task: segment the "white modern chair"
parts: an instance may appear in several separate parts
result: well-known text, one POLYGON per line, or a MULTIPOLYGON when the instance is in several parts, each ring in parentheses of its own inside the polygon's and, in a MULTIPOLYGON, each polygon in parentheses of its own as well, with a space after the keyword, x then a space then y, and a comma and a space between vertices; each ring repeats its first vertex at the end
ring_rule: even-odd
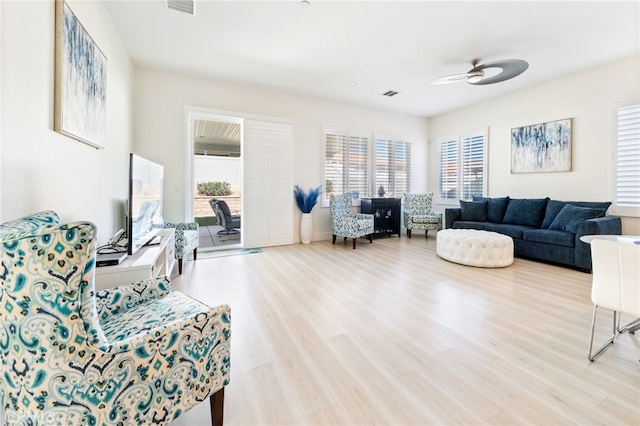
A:
POLYGON ((620 314, 626 313, 640 318, 640 245, 600 239, 594 239, 591 243, 591 247, 593 268, 592 299, 594 307, 588 358, 592 361, 613 343, 617 334, 627 331, 634 332, 639 323, 637 319, 620 329, 620 314), (613 329, 611 338, 604 343, 600 348, 593 352, 593 343, 597 307, 613 310, 613 329))

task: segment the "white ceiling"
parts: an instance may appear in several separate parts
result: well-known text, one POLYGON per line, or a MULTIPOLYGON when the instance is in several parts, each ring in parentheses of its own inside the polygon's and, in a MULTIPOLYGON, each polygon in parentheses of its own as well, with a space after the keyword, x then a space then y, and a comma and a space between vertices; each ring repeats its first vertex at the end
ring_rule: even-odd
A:
POLYGON ((640 53, 640 1, 550 1, 546 2, 434 1, 341 1, 313 0, 305 7, 299 0, 273 1, 242 1, 196 0, 196 16, 167 9, 165 0, 107 0, 106 5, 135 64, 332 100, 345 103, 408 114, 431 116, 640 53), (471 67, 469 61, 475 57, 482 58, 482 62, 516 58, 529 61, 529 70, 512 80, 485 86, 475 86, 462 82, 438 86, 428 83, 437 77, 467 72, 471 67), (390 98, 380 95, 389 90, 399 91, 398 95, 390 98))

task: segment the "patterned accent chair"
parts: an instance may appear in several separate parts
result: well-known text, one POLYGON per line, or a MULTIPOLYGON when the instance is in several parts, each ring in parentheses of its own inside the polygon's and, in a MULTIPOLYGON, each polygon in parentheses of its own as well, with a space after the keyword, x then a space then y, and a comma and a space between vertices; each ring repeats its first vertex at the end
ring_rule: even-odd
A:
POLYGON ((356 249, 356 239, 363 236, 367 236, 371 244, 374 231, 374 216, 370 214, 357 213, 353 212, 352 203, 352 193, 346 193, 344 194, 330 194, 330 213, 332 233, 332 243, 335 244, 336 240, 336 236, 343 236, 345 241, 348 237, 353 239, 353 249, 356 249))
POLYGON ((169 222, 164 224, 164 228, 175 228, 175 257, 178 263, 179 274, 182 274, 183 259, 187 257, 189 253, 193 251, 193 259, 197 260, 197 249, 199 245, 199 226, 197 222, 177 223, 171 223, 169 222))
POLYGON ((407 236, 411 239, 412 230, 425 230, 425 238, 430 230, 442 230, 442 214, 432 210, 432 203, 433 193, 412 193, 404 192, 404 224, 407 230, 407 236))
POLYGON ((0 366, 0 400, 4 413, 3 423, 7 425, 118 425, 168 425, 184 412, 206 399, 210 400, 213 424, 220 425, 223 420, 224 388, 229 382, 230 366, 230 308, 226 304, 211 308, 177 291, 171 291, 168 277, 159 277, 96 292, 94 288, 96 229, 90 221, 59 224, 56 212, 47 211, 0 225, 0 366))

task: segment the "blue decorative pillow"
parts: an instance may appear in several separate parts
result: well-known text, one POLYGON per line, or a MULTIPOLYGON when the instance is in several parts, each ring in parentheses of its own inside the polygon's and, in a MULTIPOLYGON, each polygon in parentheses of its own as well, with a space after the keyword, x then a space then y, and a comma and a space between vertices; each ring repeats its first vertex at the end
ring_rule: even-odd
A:
POLYGON ((501 223, 529 226, 539 228, 543 220, 548 199, 549 198, 544 199, 510 199, 503 219, 501 223))
POLYGON ((549 228, 549 227, 557 215, 567 203, 563 201, 553 200, 549 200, 547 204, 544 219, 542 223, 541 228, 549 228))
POLYGON ((597 209, 577 206, 570 204, 566 204, 560 211, 548 228, 554 230, 558 230, 576 233, 580 224, 586 220, 596 218, 603 215, 602 209, 597 209))
POLYGON ((493 223, 502 223, 503 218, 509 201, 509 197, 495 198, 486 197, 478 196, 472 196, 472 201, 476 202, 479 201, 487 201, 487 221, 493 223))
POLYGON ((502 223, 510 198, 508 197, 497 198, 493 198, 489 199, 489 203, 487 209, 488 221, 494 223, 502 223))
POLYGON ((481 201, 467 202, 460 199, 460 203, 461 213, 460 220, 462 221, 487 222, 487 209, 488 201, 481 201))

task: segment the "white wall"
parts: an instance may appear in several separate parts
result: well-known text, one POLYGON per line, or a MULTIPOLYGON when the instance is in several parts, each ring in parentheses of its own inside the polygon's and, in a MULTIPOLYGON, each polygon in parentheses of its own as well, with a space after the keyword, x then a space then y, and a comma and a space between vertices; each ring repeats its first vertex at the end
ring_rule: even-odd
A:
MULTIPOLYGON (((135 80, 136 150, 139 154, 165 166, 165 219, 172 221, 186 220, 184 200, 185 186, 185 136, 184 109, 185 105, 292 119, 294 123, 294 158, 293 173, 294 183, 304 188, 315 187, 322 183, 322 125, 344 127, 410 136, 412 143, 413 177, 412 184, 415 191, 427 190, 426 144, 428 128, 426 118, 389 113, 279 92, 271 90, 210 80, 140 67, 135 67, 135 80)), ((313 240, 328 239, 330 235, 330 225, 328 208, 323 208, 318 204, 313 211, 314 228, 313 240)), ((294 240, 300 241, 299 228, 300 213, 295 211, 294 240)))
POLYGON ((54 79, 54 0, 33 1, 1 1, 1 93, 2 112, 0 177, 1 193, 0 217, 3 222, 37 211, 51 209, 59 213, 63 221, 88 220, 97 224, 99 232, 98 240, 103 243, 120 227, 124 226, 121 205, 127 197, 128 173, 128 154, 132 148, 132 89, 133 77, 130 59, 104 5, 100 2, 69 0, 68 5, 108 59, 107 86, 106 142, 104 150, 97 150, 53 131, 54 79))
MULTIPOLYGON (((612 200, 611 151, 612 134, 611 130, 613 102, 640 94, 640 57, 636 56, 491 100, 477 105, 434 117, 429 120, 430 138, 432 142, 429 146, 429 186, 431 191, 437 192, 437 177, 438 137, 460 131, 489 127, 488 176, 488 196, 535 197, 548 197, 561 200, 612 200), (510 174, 510 130, 516 127, 561 119, 572 118, 572 172, 558 173, 510 174)), ((640 224, 638 218, 623 218, 623 233, 640 235, 640 224)), ((443 211, 446 205, 436 205, 438 210, 443 211)))

